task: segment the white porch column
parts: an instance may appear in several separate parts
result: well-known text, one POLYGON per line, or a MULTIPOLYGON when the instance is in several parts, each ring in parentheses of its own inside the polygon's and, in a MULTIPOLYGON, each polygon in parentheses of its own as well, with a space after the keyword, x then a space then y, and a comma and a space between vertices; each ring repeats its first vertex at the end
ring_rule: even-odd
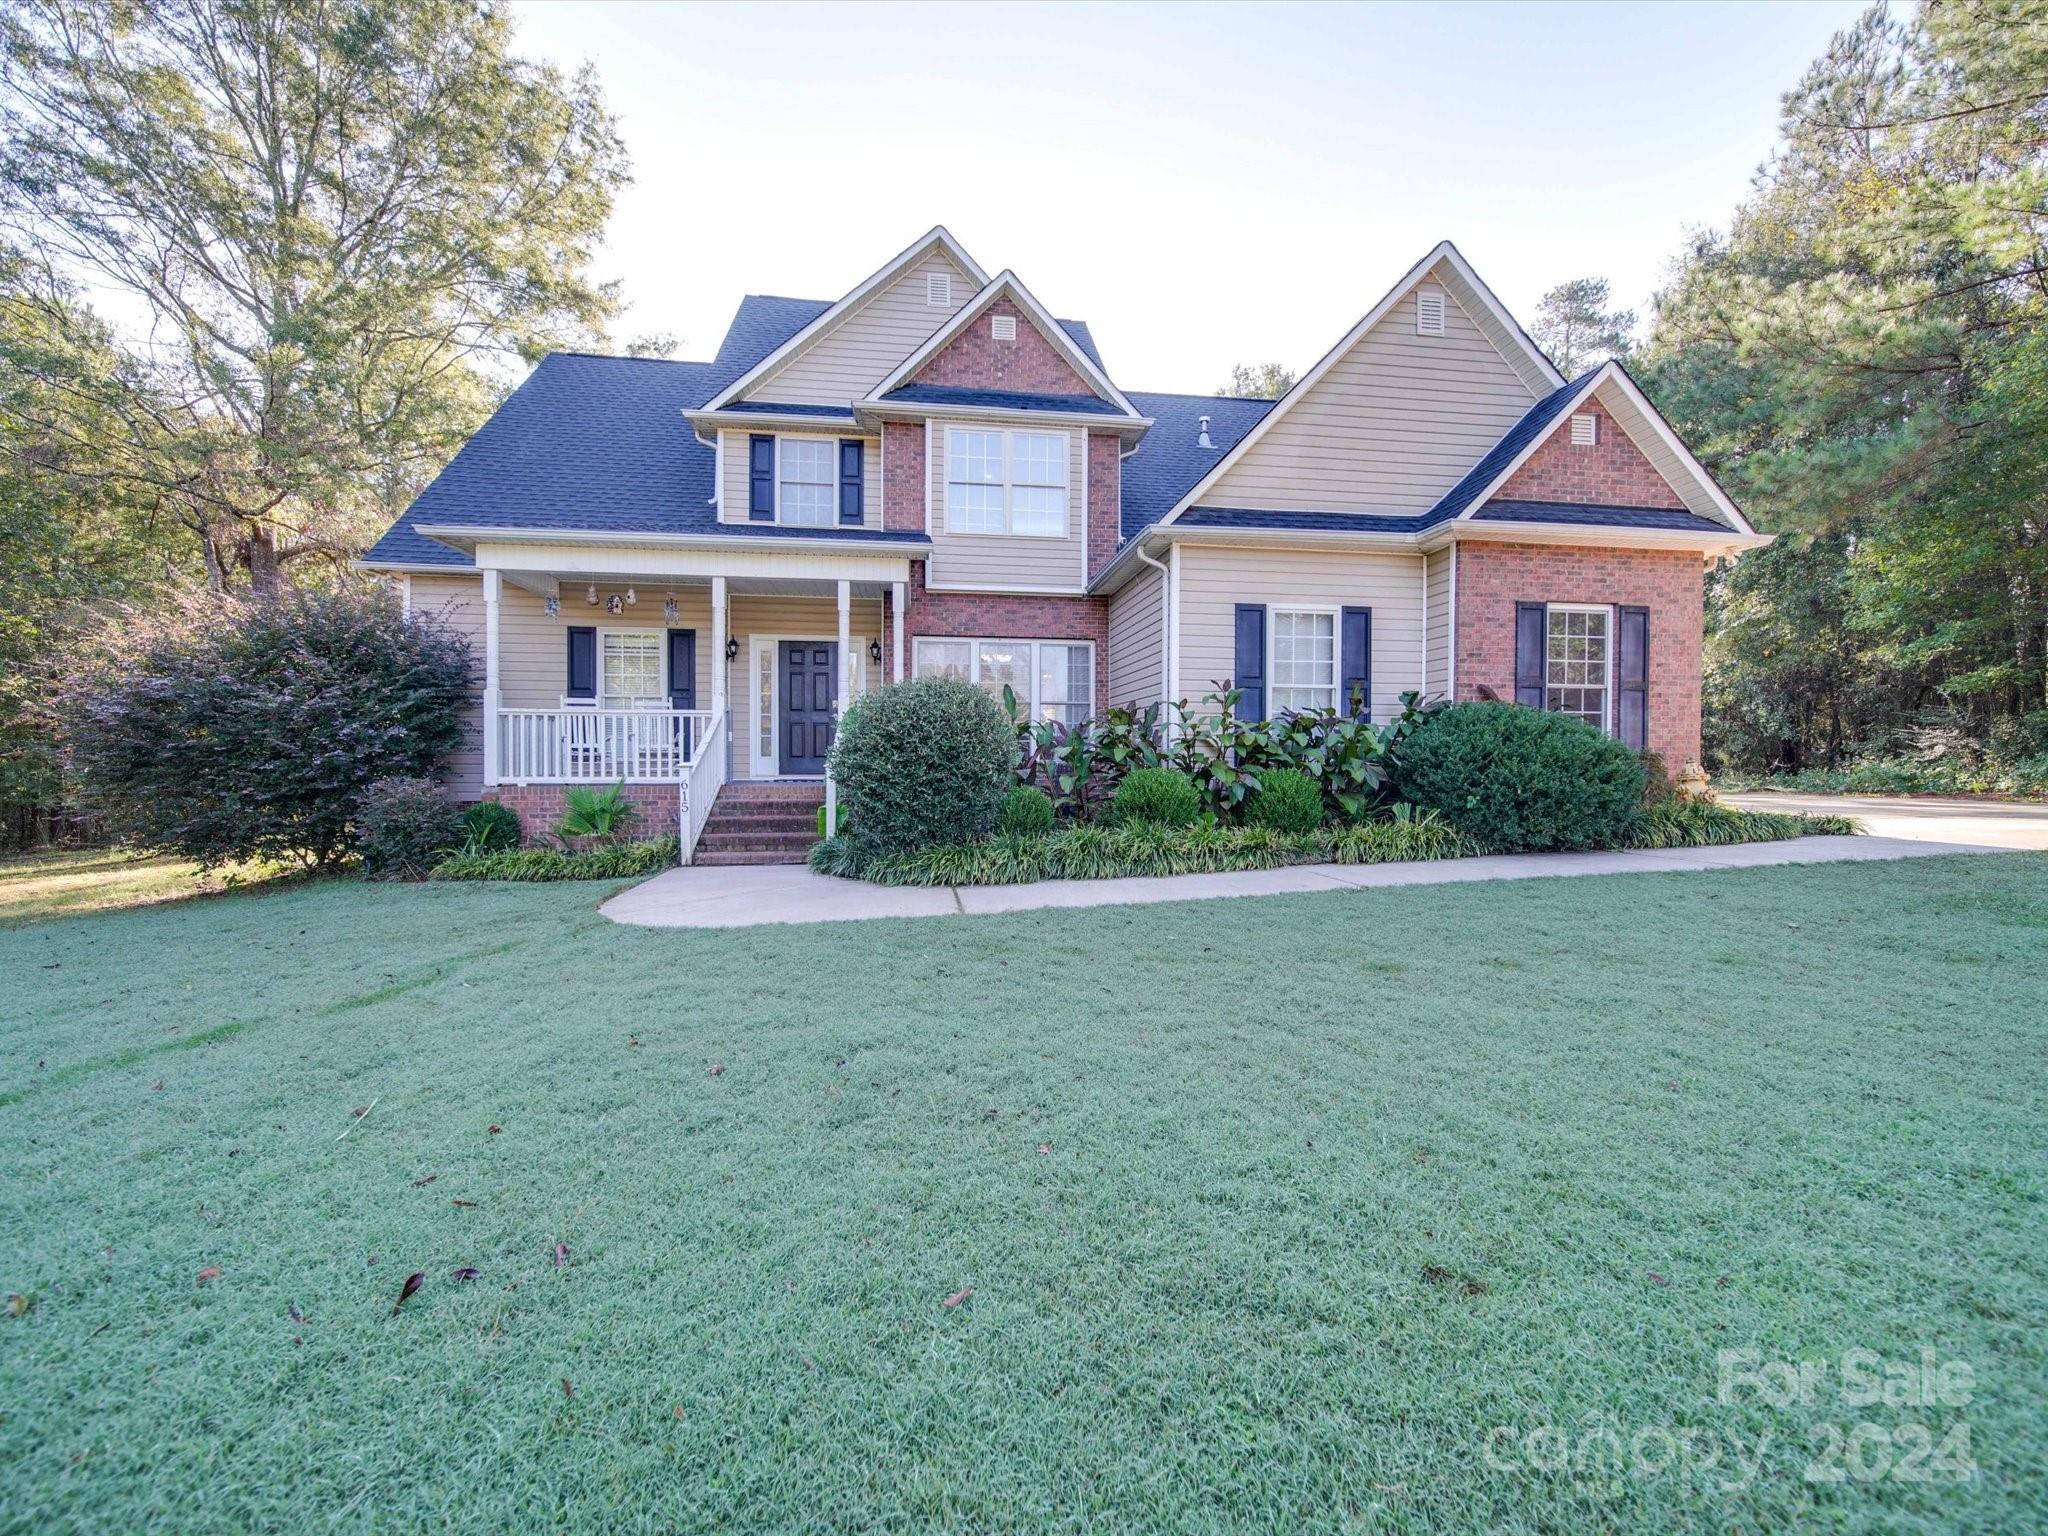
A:
POLYGON ((897 582, 892 585, 893 681, 899 683, 904 682, 905 654, 906 643, 904 626, 907 592, 907 583, 897 582))
POLYGON ((712 711, 715 717, 722 718, 726 708, 728 662, 725 655, 728 631, 727 582, 724 576, 714 576, 711 581, 712 649, 712 711))
MULTIPOLYGON (((837 675, 833 701, 836 738, 836 722, 843 717, 850 686, 851 671, 849 662, 851 582, 842 578, 836 584, 837 626, 837 675)), ((838 828, 836 783, 832 775, 828 759, 825 776, 826 806, 826 831, 828 836, 836 836, 838 828)))
POLYGON ((499 624, 502 579, 499 570, 487 569, 482 573, 485 605, 485 668, 483 702, 484 755, 484 785, 492 787, 498 786, 500 774, 500 742, 499 711, 501 706, 499 624))

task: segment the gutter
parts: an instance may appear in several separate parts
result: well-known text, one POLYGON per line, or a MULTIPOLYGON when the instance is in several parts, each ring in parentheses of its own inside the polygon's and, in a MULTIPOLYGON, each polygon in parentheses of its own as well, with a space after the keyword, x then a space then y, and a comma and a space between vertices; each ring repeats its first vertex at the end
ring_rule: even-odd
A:
POLYGON ((900 554, 913 558, 925 558, 932 548, 927 534, 863 539, 686 534, 477 526, 416 525, 414 531, 449 544, 459 540, 472 546, 482 542, 648 546, 668 548, 749 550, 759 552, 782 549, 805 552, 900 554))

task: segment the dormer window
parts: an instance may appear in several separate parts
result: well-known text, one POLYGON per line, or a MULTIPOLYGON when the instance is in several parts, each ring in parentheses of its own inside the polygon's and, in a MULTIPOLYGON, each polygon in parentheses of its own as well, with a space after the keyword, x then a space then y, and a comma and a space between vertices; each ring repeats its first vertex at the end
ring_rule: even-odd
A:
POLYGON ((1443 336, 1445 332, 1446 298, 1443 289, 1430 287, 1418 290, 1416 300, 1416 322, 1417 334, 1428 336, 1443 336))
POLYGON ((1598 418, 1592 414, 1574 414, 1571 419, 1571 441, 1574 446, 1594 446, 1598 440, 1598 418))
POLYGON ((951 275, 944 273, 928 273, 926 277, 926 302, 928 306, 951 307, 951 275))

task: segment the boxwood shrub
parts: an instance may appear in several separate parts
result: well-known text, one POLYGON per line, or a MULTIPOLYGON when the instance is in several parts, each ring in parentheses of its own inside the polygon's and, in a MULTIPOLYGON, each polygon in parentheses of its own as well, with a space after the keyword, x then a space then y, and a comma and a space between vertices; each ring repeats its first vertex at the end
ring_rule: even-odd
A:
POLYGON ((1447 822, 1492 849, 1520 851, 1583 849, 1616 845, 1632 826, 1642 801, 1646 770, 1635 752, 1574 717, 1505 703, 1474 701, 1436 713, 1404 745, 1396 782, 1403 797, 1421 808, 1437 810, 1447 822))
POLYGON ((1052 802, 1047 794, 1034 786, 1020 785, 1010 791, 1003 801, 998 820, 998 830, 1002 835, 1021 837, 1041 836, 1053 830, 1055 820, 1052 802))
POLYGON ((923 678, 882 688, 850 704, 842 720, 829 760, 847 822, 844 838, 863 857, 895 856, 928 846, 971 841, 988 833, 995 825, 1004 798, 1014 782, 1016 735, 1001 706, 990 695, 967 683, 947 678, 923 678))
POLYGON ((1189 827, 1199 818, 1202 801, 1200 789, 1187 775, 1170 768, 1157 767, 1137 769, 1124 777, 1113 793, 1110 821, 1117 826, 1147 823, 1170 827, 1189 827))
POLYGON ((1299 834, 1312 832, 1322 823, 1324 806, 1322 789, 1317 780, 1302 771, 1291 769, 1266 769, 1258 773, 1259 786, 1246 803, 1245 820, 1249 825, 1269 827, 1282 833, 1299 834))

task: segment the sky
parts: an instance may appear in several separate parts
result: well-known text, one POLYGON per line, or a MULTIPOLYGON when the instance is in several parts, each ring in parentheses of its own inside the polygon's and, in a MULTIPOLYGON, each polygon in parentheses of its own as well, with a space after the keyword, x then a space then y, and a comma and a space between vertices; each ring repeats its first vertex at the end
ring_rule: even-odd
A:
POLYGON ((1010 267, 1055 315, 1090 321, 1113 378, 1124 388, 1210 392, 1240 360, 1306 369, 1437 240, 1452 239, 1508 307, 1526 322, 1544 290, 1573 276, 1607 276, 1618 303, 1644 311, 1691 228, 1724 225, 1775 141, 1779 98, 1863 5, 1821 0, 1767 4, 741 5, 547 3, 515 4, 521 52, 596 70, 633 159, 635 183, 620 196, 598 263, 631 305, 614 335, 673 334, 680 358, 709 358, 743 293, 836 299, 935 224, 945 224, 989 273, 1010 267))

